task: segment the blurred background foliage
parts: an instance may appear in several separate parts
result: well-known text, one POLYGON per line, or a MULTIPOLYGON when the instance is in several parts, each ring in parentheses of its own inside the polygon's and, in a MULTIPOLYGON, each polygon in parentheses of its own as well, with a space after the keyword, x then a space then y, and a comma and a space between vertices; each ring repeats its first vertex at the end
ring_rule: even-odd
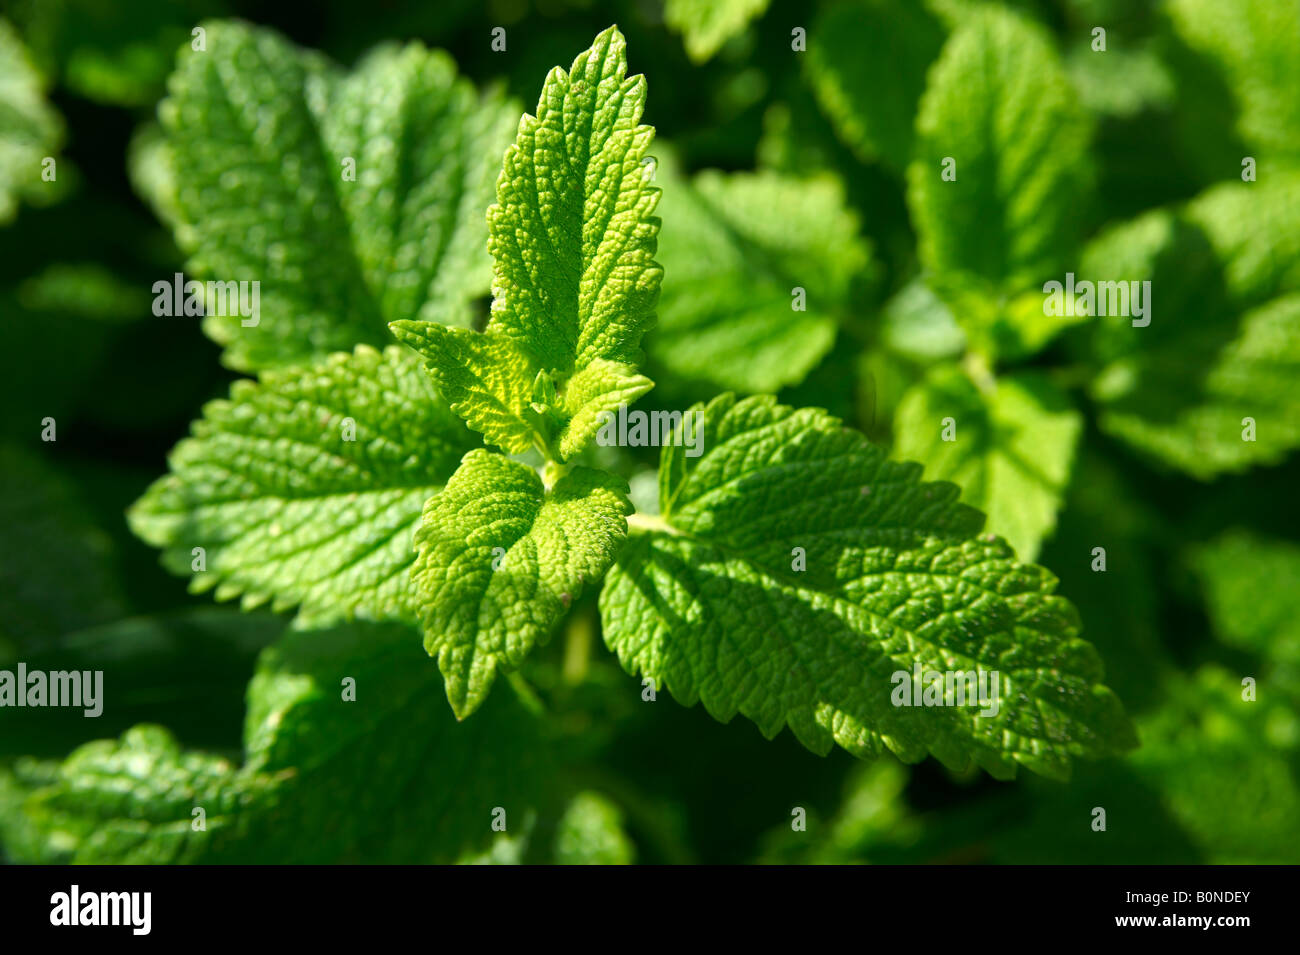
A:
MULTIPOLYGON (((935 762, 859 764, 840 750, 819 759, 784 733, 769 743, 745 720, 722 725, 665 697, 650 706, 602 645, 591 594, 524 671, 545 714, 531 747, 552 787, 519 828, 467 860, 586 862, 1300 862, 1300 465, 1296 321, 1300 145, 1300 6, 1290 0, 1022 0, 997 6, 986 28, 965 29, 982 5, 956 0, 718 0, 323 1, 311 7, 194 0, 12 0, 0 23, 0 667, 104 669, 114 692, 100 720, 56 710, 0 711, 0 830, 11 858, 49 857, 23 841, 19 800, 79 744, 151 722, 218 761, 258 752, 257 696, 311 684, 311 656, 283 619, 192 596, 127 529, 123 512, 158 474, 201 406, 238 378, 193 319, 152 317, 149 287, 183 268, 157 149, 156 110, 177 53, 200 18, 241 17, 348 66, 381 41, 417 39, 451 53, 461 74, 532 107, 543 77, 615 21, 627 35, 631 70, 646 74, 663 203, 661 324, 648 342, 653 406, 672 408, 723 389, 778 392, 788 404, 821 406, 958 483, 1020 549, 1057 573, 1138 727, 1143 745, 1126 758, 1079 766, 1071 784, 952 775, 935 762), (1045 197, 1004 240, 928 197, 919 176, 981 107, 962 80, 962 59, 1002 45, 1030 51, 999 74, 972 74, 997 110, 1020 94, 1055 111, 1023 188, 1046 176, 1045 197), (1156 283, 1151 341, 1096 321, 1041 328, 1036 285, 1083 262, 1156 283), (1272 435, 1255 458, 1204 434, 1224 422, 1215 399, 1250 399, 1255 386, 1272 435), (923 435, 950 406, 989 420, 975 445, 945 450, 923 435), (808 311, 790 312, 789 288, 810 287, 808 311), (1258 183, 1241 185, 1244 156, 1258 161, 1258 183), (57 157, 57 181, 38 179, 44 156, 57 157), (1093 547, 1105 544, 1107 572, 1092 571, 1093 547), (1258 680, 1256 701, 1242 701, 1241 678, 1258 680), (1092 831, 1093 807, 1107 809, 1107 832, 1092 831), (40 440, 44 418, 57 420, 57 442, 40 440), (807 810, 807 831, 791 831, 793 808, 807 810), (1040 228, 1053 234, 1026 251, 1022 238, 1040 228), (507 50, 492 50, 492 28, 506 28, 507 50), (1274 189, 1253 206, 1239 189, 1274 189), (806 30, 806 51, 791 50, 794 29, 806 30)), ((276 824, 302 830, 267 853, 270 860, 432 858, 436 828, 415 821, 444 805, 422 788, 383 798, 326 778, 336 800, 293 803, 276 824), (310 827, 340 835, 327 849, 307 848, 310 827)), ((111 858, 115 847, 78 820, 75 792, 50 801, 70 842, 56 858, 111 858)), ((435 678, 411 689, 417 709, 447 707, 435 678)), ((655 465, 650 453, 604 448, 643 474, 655 465)), ((379 727, 368 747, 414 729, 379 727)), ((497 744, 480 728, 465 756, 497 744)), ((986 123, 977 153, 1006 131, 986 123)), ((78 751, 87 764, 121 754, 78 751)))

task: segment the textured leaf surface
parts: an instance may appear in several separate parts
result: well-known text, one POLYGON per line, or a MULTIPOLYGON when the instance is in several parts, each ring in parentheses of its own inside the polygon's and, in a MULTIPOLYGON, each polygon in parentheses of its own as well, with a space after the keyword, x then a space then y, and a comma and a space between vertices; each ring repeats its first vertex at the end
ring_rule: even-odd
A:
POLYGON ((626 534, 626 516, 631 510, 625 481, 591 468, 576 468, 547 491, 533 468, 481 449, 469 453, 442 493, 429 500, 414 540, 418 554, 412 571, 420 596, 426 650, 436 658, 446 680, 448 699, 460 719, 474 711, 485 699, 499 669, 514 670, 534 646, 547 640, 551 630, 588 583, 599 580, 611 563, 626 534))
POLYGON ((1045 377, 1029 372, 999 378, 988 393, 980 390, 960 369, 950 365, 939 367, 906 394, 895 413, 894 425, 896 457, 921 463, 928 477, 951 481, 961 487, 963 500, 988 514, 988 529, 1008 539, 1022 560, 1035 560, 1041 542, 1055 525, 1081 431, 1082 417, 1071 408, 1067 398, 1045 377), (954 441, 943 441, 946 418, 952 418, 954 441))
POLYGON ((241 316, 208 316, 204 330, 227 348, 225 362, 244 371, 293 364, 362 343, 384 344, 388 321, 420 318, 469 325, 468 300, 487 292, 490 277, 483 221, 498 157, 508 141, 514 110, 499 94, 480 98, 469 83, 458 78, 449 56, 417 45, 380 49, 346 76, 316 55, 300 51, 274 33, 233 22, 207 23, 206 51, 183 51, 160 114, 170 145, 180 244, 191 254, 189 269, 200 277, 223 281, 260 281, 260 323, 241 326, 241 316), (355 164, 355 179, 344 179, 348 161, 355 164))
POLYGON ((1095 281, 1149 281, 1151 290, 1150 325, 1134 328, 1128 318, 1097 318, 1095 343, 1101 369, 1092 391, 1103 404, 1102 428, 1166 463, 1201 478, 1276 462, 1300 443, 1300 397, 1294 385, 1300 370, 1300 178, 1288 177, 1271 183, 1227 184, 1208 191, 1179 210, 1157 210, 1103 234, 1086 249, 1080 275, 1095 281), (1243 440, 1244 418, 1255 420, 1255 440, 1243 440))
POLYGON ((1058 272, 1070 252, 1089 173, 1086 150, 1090 134, 1088 121, 1046 32, 1015 14, 992 7, 968 15, 947 43, 931 71, 918 116, 915 158, 908 170, 908 201, 919 236, 921 262, 936 273, 965 272, 995 289, 1015 291, 1058 272), (955 181, 942 180, 944 159, 955 159, 955 181))
POLYGON ((928 68, 938 56, 946 34, 941 24, 922 3, 911 0, 856 0, 826 7, 812 27, 807 50, 808 75, 821 107, 832 121, 838 136, 864 160, 878 159, 895 169, 904 169, 911 157, 918 103, 925 88, 928 68))
POLYGON ((1072 757, 1103 755, 1133 744, 1132 731, 1116 697, 1100 683, 1103 671, 1094 649, 1080 638, 1074 606, 1052 593, 1056 581, 1044 568, 1017 563, 1008 544, 989 535, 975 539, 982 515, 958 502, 954 484, 919 482, 919 465, 888 461, 882 451, 816 409, 791 410, 763 397, 739 401, 724 395, 705 407, 705 454, 691 460, 669 447, 660 462, 660 506, 665 527, 632 537, 608 578, 600 602, 606 640, 628 671, 649 676, 689 706, 697 701, 723 722, 741 712, 771 738, 786 725, 805 746, 823 755, 836 743, 858 756, 873 756, 887 748, 911 762, 930 752, 952 767, 976 763, 999 777, 1011 776, 1018 764, 1052 776, 1067 776, 1072 757), (976 717, 971 707, 904 707, 891 704, 892 674, 918 665, 937 670, 998 670, 1001 706, 995 716, 976 717), (796 547, 804 549, 806 570, 795 570, 796 547))
POLYGON ((191 588, 199 592, 215 587, 218 600, 242 595, 245 608, 271 601, 277 609, 301 605, 304 616, 319 618, 353 614, 368 618, 416 619, 409 570, 413 560, 412 535, 426 500, 448 479, 464 452, 478 442, 437 395, 416 359, 395 345, 382 352, 360 345, 354 354, 336 354, 314 369, 265 372, 261 382, 239 381, 233 386, 230 399, 210 402, 188 438, 177 445, 170 458, 171 473, 156 481, 129 513, 133 530, 149 543, 164 548, 164 563, 177 574, 193 573, 193 547, 205 548, 206 570, 195 573, 191 588))
POLYGON ((160 726, 138 726, 117 739, 87 743, 60 764, 19 761, 12 774, 0 774, 0 838, 13 861, 127 863, 214 862, 310 863, 335 862, 447 862, 489 845, 493 808, 505 807, 508 819, 521 820, 540 787, 545 757, 533 717, 506 694, 470 725, 461 726, 435 700, 440 686, 406 626, 355 623, 329 630, 292 632, 264 653, 249 690, 243 768, 216 756, 185 750, 160 726), (206 832, 192 829, 194 807, 205 808, 206 832), (343 679, 355 679, 355 701, 342 699, 343 679))
POLYGON ((868 266, 869 249, 838 185, 831 178, 805 182, 773 173, 730 174, 708 171, 688 182, 670 176, 662 213, 669 224, 659 246, 666 277, 657 326, 648 342, 656 363, 677 376, 746 392, 772 391, 801 381, 834 344, 838 314, 847 304, 851 280, 868 266), (795 310, 794 288, 804 289, 804 311, 795 310))
POLYGON ((62 120, 45 99, 42 79, 32 64, 19 36, 7 20, 0 18, 0 226, 8 223, 15 214, 19 200, 36 200, 53 196, 58 180, 47 182, 42 179, 42 159, 54 155, 63 135, 62 120))
MULTIPOLYGON (((599 360, 621 369, 611 391, 634 389, 642 334, 650 325, 663 271, 653 259, 660 220, 651 215, 660 196, 640 163, 655 131, 639 123, 647 92, 644 76, 627 76, 625 40, 612 26, 575 60, 570 70, 553 69, 545 82, 535 115, 523 116, 515 143, 507 149, 494 205, 488 211, 489 247, 495 264, 491 321, 483 335, 466 329, 428 330, 411 321, 396 324, 394 334, 421 352, 458 412, 492 443, 514 452, 534 444, 524 436, 529 430, 542 445, 551 446, 581 411, 566 393, 570 380, 599 360), (539 414, 532 406, 539 373, 551 378, 558 401, 539 414)), ((582 447, 595 433, 595 427, 566 435, 569 448, 582 447)), ((586 393, 589 403, 606 406, 609 392, 586 393)))
POLYGON ((769 5, 770 0, 667 0, 664 10, 664 21, 673 29, 682 34, 688 54, 697 63, 708 60, 730 39, 741 32, 750 21, 760 17, 769 5))

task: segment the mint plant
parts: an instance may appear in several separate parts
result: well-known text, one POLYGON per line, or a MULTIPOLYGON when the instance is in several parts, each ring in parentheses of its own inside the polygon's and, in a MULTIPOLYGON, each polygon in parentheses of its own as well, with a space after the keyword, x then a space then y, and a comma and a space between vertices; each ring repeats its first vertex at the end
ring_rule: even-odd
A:
POLYGON ((0 22, 0 485, 0 862, 1293 862, 1300 837, 1297 616, 1300 287, 1300 6, 1268 0, 821 0, 804 6, 752 0, 621 5, 622 35, 586 9, 417 4, 383 12, 329 0, 310 22, 193 21, 205 4, 18 4, 0 22), (96 692, 73 707, 21 677, 72 671, 96 692))
MULTIPOLYGON (((986 787, 999 836, 977 851, 994 861, 1112 860, 1087 820, 1095 806, 1127 806, 1123 860, 1290 861, 1296 789, 1297 548, 1284 527, 1300 434, 1300 182, 1294 116, 1296 12, 1260 1, 1176 0, 1113 28, 1111 50, 1090 46, 1087 4, 1061 3, 1062 25, 998 3, 852 1, 821 6, 804 29, 761 2, 669 4, 662 53, 630 51, 611 26, 544 80, 527 57, 500 69, 416 44, 377 47, 348 70, 259 26, 209 20, 206 50, 183 48, 156 116, 131 144, 131 177, 176 241, 187 277, 263 284, 260 323, 207 307, 201 325, 237 382, 203 410, 127 520, 190 590, 239 607, 186 607, 165 620, 127 618, 132 596, 88 557, 102 531, 48 459, 6 444, 7 514, 20 540, 3 569, 64 567, 68 606, 12 618, 1 638, 54 668, 51 627, 110 659, 168 639, 230 643, 253 674, 241 735, 217 746, 146 723, 84 746, 0 751, 0 843, 18 861, 629 861, 635 843, 674 861, 691 859, 691 781, 646 786, 656 754, 699 736, 746 767, 824 766, 839 800, 805 841, 762 805, 755 854, 768 860, 930 859, 975 843, 961 828, 908 804, 907 785, 1033 773, 1017 787, 986 787), (730 118, 706 135, 658 114, 660 69, 690 60, 730 118), (1145 315, 1101 311, 1102 286, 1148 289, 1145 315), (651 414, 650 441, 602 438, 611 415, 651 414), (1237 110, 1220 117, 1186 77, 1208 68, 1237 110), (1126 140, 1158 115, 1174 158, 1126 140), (785 52, 760 93, 740 63, 785 52), (724 142, 750 131, 756 168, 740 171, 724 142), (498 84, 474 85, 486 73, 537 99, 530 113, 498 84), (1093 299, 1048 293, 1068 277, 1098 290, 1093 299), (965 674, 991 680, 992 697, 955 692, 965 674)), ((28 216, 45 196, 22 171, 63 140, 38 76, 16 55, 9 173, 0 175, 0 218, 28 216)), ((56 265, 0 296, 39 317, 59 309, 114 316, 131 291, 91 264, 56 265)))
MULTIPOLYGON (((427 379, 409 350, 364 345, 306 367, 267 371, 212 405, 172 457, 172 470, 132 510, 132 526, 199 590, 297 612, 303 625, 345 618, 418 622, 458 719, 472 718, 488 699, 499 672, 517 672, 586 591, 599 588, 603 636, 627 671, 724 721, 740 712, 770 738, 786 726, 807 748, 824 755, 834 744, 865 758, 890 750, 908 762, 931 754, 955 769, 974 763, 1002 778, 1020 766, 1064 778, 1074 757, 1098 757, 1133 745, 1132 731, 1071 606, 1042 567, 1018 562, 1010 545, 981 531, 984 516, 961 502, 952 484, 930 483, 825 412, 725 394, 691 409, 704 423, 701 457, 668 440, 660 461, 658 510, 634 511, 625 477, 595 465, 593 442, 603 415, 635 402, 653 387, 639 367, 664 272, 655 259, 659 222, 643 76, 628 76, 624 37, 611 27, 566 70, 553 69, 505 156, 487 221, 493 295, 490 320, 482 332, 454 322, 456 311, 357 278, 354 301, 378 300, 395 336, 425 359, 427 379), (995 714, 977 717, 962 707, 912 709, 894 704, 892 673, 996 670, 1002 702, 995 714)), ((260 352, 237 342, 242 329, 211 329, 238 363, 301 353, 321 309, 304 305, 291 340, 273 331, 260 352)), ((307 66, 272 72, 301 94, 300 123, 311 123, 313 95, 347 104, 362 79, 317 80, 307 66)), ((367 244, 377 231, 343 185, 339 247, 357 237, 361 262, 391 263, 367 244)), ((226 228, 210 219, 192 227, 197 255, 224 255, 226 228)), ((183 68, 165 116, 182 114, 197 81, 183 68)), ((284 52, 257 37, 234 32, 231 43, 277 56, 284 52)), ((196 218, 202 202, 179 193, 178 204, 196 218)), ((185 166, 185 139, 173 143, 176 168, 185 166)), ((358 329, 334 326, 320 344, 358 329)), ((464 117, 448 113, 430 121, 455 125, 464 117)), ((321 262, 337 283, 345 274, 321 262)))

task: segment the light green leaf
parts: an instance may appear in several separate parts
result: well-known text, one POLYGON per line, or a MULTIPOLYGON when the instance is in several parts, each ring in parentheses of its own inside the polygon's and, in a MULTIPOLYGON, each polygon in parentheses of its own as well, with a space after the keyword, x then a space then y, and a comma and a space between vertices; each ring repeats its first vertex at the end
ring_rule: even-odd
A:
POLYGON ((7 20, 0 18, 0 225, 5 225, 15 217, 19 200, 36 202, 52 200, 58 196, 59 180, 45 181, 42 176, 44 158, 54 157, 63 139, 63 123, 57 112, 45 101, 43 80, 33 65, 17 33, 7 20))
POLYGON ((443 491, 428 501, 414 540, 418 554, 412 572, 419 594, 426 650, 436 657, 446 681, 447 697, 459 719, 475 711, 486 698, 499 669, 515 670, 535 645, 548 641, 552 628, 587 585, 601 579, 626 535, 626 516, 630 511, 626 483, 610 474, 588 468, 575 468, 547 490, 533 468, 479 448, 467 455, 443 491))
POLYGON ((517 341, 505 336, 469 334, 439 324, 426 322, 397 324, 392 329, 397 338, 430 360, 429 368, 451 407, 467 424, 509 453, 521 453, 540 443, 544 425, 531 403, 535 379, 520 370, 528 366, 528 358, 517 341))
POLYGON ((895 169, 904 170, 912 155, 917 106, 926 85, 927 70, 938 56, 946 35, 939 20, 918 0, 855 0, 826 7, 814 22, 809 37, 806 64, 810 81, 822 110, 830 117, 840 138, 865 162, 877 158, 895 169))
POLYGON ((928 477, 955 482, 962 490, 962 499, 988 515, 988 529, 1008 539, 1022 560, 1035 560, 1042 540, 1053 530, 1069 477, 1082 425, 1081 416, 1072 409, 1066 396, 1041 374, 1025 372, 999 378, 984 392, 955 365, 939 366, 904 396, 894 416, 895 457, 921 462, 928 477), (943 439, 951 417, 951 440, 943 439))
POLYGON ((880 313, 882 341, 890 350, 919 363, 927 365, 935 361, 959 356, 965 349, 967 338, 951 311, 926 283, 914 278, 886 302, 880 313))
POLYGON ((619 807, 602 795, 592 791, 583 791, 574 796, 558 823, 554 848, 555 863, 561 865, 629 865, 635 861, 635 847, 623 829, 623 815, 619 807))
POLYGON ((1014 293, 1061 271, 1073 247, 1080 204, 1087 201, 1089 123, 1046 31, 1010 11, 990 6, 966 16, 932 68, 918 117, 915 157, 908 170, 908 201, 919 236, 921 262, 935 273, 967 273, 996 292, 1014 293), (955 179, 946 182, 942 177, 947 159, 955 161, 955 179))
POLYGON ((1175 81, 1166 65, 1152 48, 1146 46, 1130 49, 1119 47, 1098 51, 1093 49, 1091 38, 1080 40, 1071 47, 1066 58, 1066 67, 1084 105, 1095 113, 1123 119, 1132 119, 1146 110, 1169 110, 1174 99, 1175 81))
POLYGON ((119 739, 87 743, 60 764, 19 761, 12 774, 0 773, 0 836, 11 859, 25 862, 164 863, 179 862, 249 863, 448 862, 489 845, 493 809, 505 808, 508 823, 521 821, 544 786, 546 755, 534 718, 507 693, 469 726, 460 726, 443 707, 429 705, 439 688, 437 675, 424 665, 409 626, 354 623, 329 630, 291 632, 264 653, 249 688, 244 765, 237 768, 223 758, 182 749, 162 727, 138 726, 119 739), (194 808, 204 809, 206 830, 194 830, 194 808), (355 699, 344 698, 347 679, 354 680, 355 699))
POLYGON ((838 315, 847 307, 851 280, 866 269, 871 254, 839 185, 833 179, 801 180, 769 172, 727 174, 711 171, 701 173, 688 183, 674 176, 670 167, 665 170, 668 185, 662 211, 668 223, 659 252, 666 276, 658 323, 648 342, 656 363, 677 376, 746 392, 772 391, 801 381, 834 344, 838 315))
POLYGON ((171 473, 156 481, 128 513, 133 530, 149 543, 164 548, 163 562, 177 574, 193 574, 192 591, 216 590, 218 600, 242 595, 245 609, 270 601, 277 610, 300 605, 304 617, 324 619, 339 615, 415 620, 414 589, 408 574, 413 561, 412 536, 426 500, 447 480, 463 453, 477 442, 441 400, 413 356, 394 345, 382 353, 362 345, 353 354, 336 354, 314 369, 265 372, 260 382, 236 381, 230 399, 210 402, 192 432, 170 455, 171 473), (195 571, 195 547, 204 548, 205 568, 195 571))
POLYGON ((686 48, 691 59, 697 63, 707 61, 730 39, 741 32, 751 21, 761 17, 771 0, 666 0, 664 18, 669 27, 683 35, 686 48))
POLYGON ((469 325, 469 301, 487 291, 489 278, 483 218, 498 157, 508 140, 514 109, 498 94, 480 98, 445 54, 415 45, 378 50, 346 76, 316 55, 299 50, 274 33, 235 22, 209 22, 204 51, 184 50, 159 113, 169 142, 170 160, 152 165, 171 172, 161 180, 174 184, 178 242, 190 253, 189 270, 206 279, 261 282, 259 324, 243 326, 244 316, 207 316, 204 330, 227 348, 225 362, 244 371, 298 363, 361 343, 383 345, 388 321, 420 318, 469 325))
POLYGON ((512 453, 537 443, 549 449, 564 431, 565 459, 595 436, 595 411, 644 383, 635 374, 641 336, 651 323, 663 270, 653 260, 660 221, 651 215, 660 196, 640 163, 655 131, 639 123, 647 92, 644 76, 627 77, 625 40, 612 26, 575 60, 569 72, 556 67, 546 79, 535 115, 522 117, 516 142, 507 149, 494 205, 488 211, 489 247, 495 262, 493 316, 484 334, 462 329, 430 331, 413 322, 397 322, 392 331, 430 360, 430 370, 460 413, 491 442, 512 453), (535 382, 542 373, 550 376, 560 404, 555 417, 530 415, 535 382), (599 378, 582 378, 583 404, 566 393, 571 382, 597 360, 606 363, 599 378), (586 427, 576 431, 570 424, 580 416, 586 427), (607 383, 608 391, 592 389, 597 382, 607 383))
POLYGON ((1300 372, 1300 178, 1293 176, 1269 182, 1217 186, 1179 210, 1157 210, 1103 234, 1086 249, 1079 277, 1094 281, 1149 282, 1149 325, 1134 327, 1126 317, 1096 317, 1094 338, 1100 370, 1091 391, 1103 405, 1101 428, 1162 461, 1202 479, 1277 461, 1300 444, 1300 396, 1293 385, 1300 372), (1254 440, 1249 440, 1247 417, 1254 420, 1254 440))
POLYGON ((1000 778, 1012 776, 1017 765, 1064 778, 1074 757, 1098 757, 1133 745, 1132 731, 1117 698, 1101 684, 1102 666, 1092 646, 1078 638, 1079 622, 1073 605, 1052 593, 1056 581, 1043 567, 1017 563, 1009 545, 990 535, 974 538, 984 519, 959 501, 951 483, 921 483, 918 464, 889 462, 882 451, 817 409, 792 410, 762 396, 741 401, 725 394, 704 407, 705 453, 689 459, 676 447, 665 448, 660 468, 660 518, 628 542, 606 582, 600 602, 606 640, 628 671, 649 677, 688 706, 699 701, 722 722, 741 712, 771 738, 787 725, 802 744, 823 755, 836 743, 859 757, 875 756, 887 748, 911 763, 931 753, 955 769, 975 762, 1000 778), (895 672, 910 673, 915 665, 938 671, 999 671, 998 713, 979 717, 972 706, 894 706, 895 672))
POLYGON ((566 423, 560 437, 559 449, 562 457, 567 459, 578 453, 601 426, 603 413, 615 413, 620 406, 629 405, 652 389, 653 383, 648 377, 632 373, 630 366, 597 358, 571 378, 557 407, 566 423))
POLYGON ((139 125, 128 146, 127 155, 127 171, 133 188, 148 204, 158 218, 171 229, 179 231, 183 223, 178 205, 173 154, 167 138, 159 124, 152 122, 139 125))
MULTIPOLYGON (((1300 4, 1270 0, 1172 0, 1165 6, 1175 36, 1196 55, 1195 71, 1209 73, 1226 87, 1231 100, 1233 131, 1247 149, 1300 162, 1300 4)), ((1232 162, 1214 178, 1238 174, 1240 155, 1221 155, 1224 163, 1232 162)), ((1211 155, 1220 155, 1213 142, 1209 144, 1211 155)), ((1208 97, 1200 97, 1203 110, 1208 97)))

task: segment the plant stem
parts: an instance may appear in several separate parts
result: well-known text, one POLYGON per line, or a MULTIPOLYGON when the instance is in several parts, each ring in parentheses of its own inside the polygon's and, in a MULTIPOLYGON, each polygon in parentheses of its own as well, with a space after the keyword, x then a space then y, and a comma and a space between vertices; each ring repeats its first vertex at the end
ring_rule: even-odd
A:
POLYGON ((535 714, 540 716, 545 714, 545 707, 541 698, 519 671, 513 670, 506 673, 507 680, 525 707, 535 714))
POLYGON ((673 535, 680 534, 677 530, 667 523, 662 516, 634 513, 627 518, 628 525, 630 530, 644 532, 657 531, 673 535))
POLYGON ((571 617, 567 629, 562 674, 565 685, 575 686, 583 682, 588 672, 591 647, 594 634, 593 622, 589 613, 583 612, 571 617))
POLYGON ((996 391, 996 382, 989 359, 983 352, 975 351, 968 351, 962 360, 962 366, 967 375, 982 393, 988 394, 996 391))

